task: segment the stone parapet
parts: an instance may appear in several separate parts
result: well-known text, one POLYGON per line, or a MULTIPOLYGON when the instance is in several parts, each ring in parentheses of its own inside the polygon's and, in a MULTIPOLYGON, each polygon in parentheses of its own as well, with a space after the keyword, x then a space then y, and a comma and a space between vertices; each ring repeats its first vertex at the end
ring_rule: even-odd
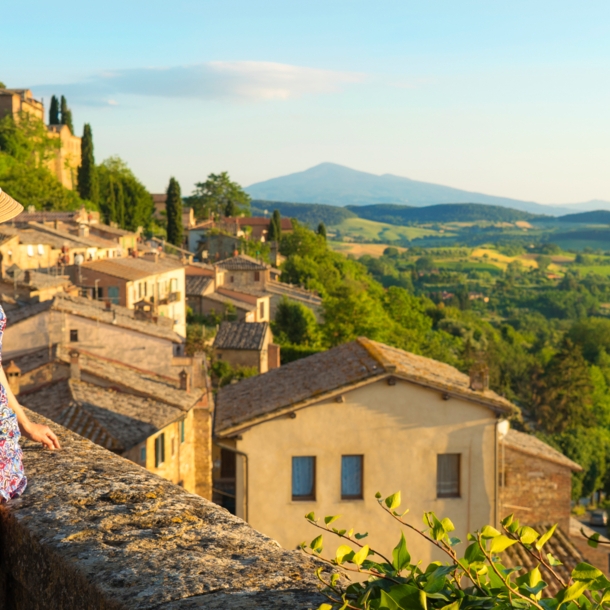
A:
POLYGON ((315 609, 322 600, 317 592, 313 560, 295 551, 287 551, 220 507, 174 485, 33 413, 29 413, 32 419, 46 423, 56 431, 63 445, 62 450, 54 452, 43 450, 29 441, 24 443, 24 461, 30 484, 24 496, 0 507, 0 607, 4 610, 87 610, 286 609, 315 609))

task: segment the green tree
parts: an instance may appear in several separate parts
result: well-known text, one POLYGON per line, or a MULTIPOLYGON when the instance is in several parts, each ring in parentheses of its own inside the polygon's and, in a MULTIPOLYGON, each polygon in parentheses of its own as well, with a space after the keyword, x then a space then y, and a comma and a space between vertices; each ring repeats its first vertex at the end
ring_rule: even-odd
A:
POLYGON ((320 222, 317 229, 317 234, 323 238, 325 241, 327 238, 327 234, 326 227, 324 223, 325 222, 320 222))
POLYGON ((193 207, 196 219, 205 219, 214 215, 219 216, 226 215, 227 209, 233 217, 242 214, 249 214, 251 198, 238 183, 232 181, 226 171, 219 174, 210 174, 204 182, 196 183, 194 193, 185 200, 193 207))
POLYGON ((421 257, 416 260, 415 266, 416 270, 422 272, 426 273, 431 271, 436 268, 435 262, 432 256, 427 255, 421 257))
POLYGON ((60 103, 61 119, 61 124, 67 125, 71 133, 74 133, 73 122, 72 117, 72 113, 68 106, 66 98, 62 94, 60 103))
POLYGON ((173 176, 170 180, 167 191, 166 207, 167 219, 167 241, 177 246, 182 246, 183 240, 182 207, 182 203, 180 185, 173 176))
POLYGON ((582 354, 580 347, 574 345, 571 340, 565 339, 560 350, 550 361, 543 371, 539 372, 534 379, 530 413, 538 430, 549 434, 560 433, 577 426, 589 426, 593 423, 592 400, 593 386, 587 363, 582 354))
POLYGON ((91 126, 87 123, 84 127, 83 136, 81 142, 81 164, 78 170, 78 190, 81 198, 97 203, 99 199, 99 186, 96 168, 94 158, 94 150, 91 126))
POLYGON ((56 96, 54 94, 51 99, 49 111, 49 125, 60 125, 60 113, 59 102, 56 96))
POLYGON ((547 255, 540 255, 537 259, 538 269, 543 272, 547 270, 552 261, 551 257, 547 255))
POLYGON ((272 324, 272 328, 275 339, 281 344, 291 344, 312 347, 316 347, 320 344, 321 334, 314 313, 303 304, 293 301, 283 297, 278 306, 276 311, 275 320, 272 324))
POLYGON ((279 242, 281 238, 281 217, 280 212, 276 209, 273 213, 270 221, 269 230, 267 238, 268 242, 279 242))
POLYGON ((151 195, 124 162, 119 157, 110 157, 101 164, 97 169, 99 180, 99 208, 105 222, 109 223, 113 222, 122 228, 135 232, 139 227, 146 229, 150 226, 154 207, 151 195))

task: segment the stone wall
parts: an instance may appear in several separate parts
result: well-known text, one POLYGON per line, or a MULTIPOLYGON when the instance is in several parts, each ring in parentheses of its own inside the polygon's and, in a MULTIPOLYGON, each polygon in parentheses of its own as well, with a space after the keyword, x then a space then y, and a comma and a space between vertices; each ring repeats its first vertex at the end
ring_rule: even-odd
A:
POLYGON ((500 447, 500 472, 504 471, 504 477, 500 477, 500 519, 512 513, 523 524, 558 523, 566 534, 570 531, 569 521, 571 509, 571 470, 566 466, 507 447, 500 447))
MULTIPOLYGON (((44 451, 28 441, 24 443, 25 465, 30 484, 23 497, 0 507, 0 607, 4 610, 94 610, 279 609, 315 609, 322 600, 317 592, 313 560, 295 551, 287 551, 223 509, 172 484, 72 433, 45 420, 59 434, 63 448, 55 452, 44 451)), ((33 420, 41 421, 40 415, 30 414, 33 420)))

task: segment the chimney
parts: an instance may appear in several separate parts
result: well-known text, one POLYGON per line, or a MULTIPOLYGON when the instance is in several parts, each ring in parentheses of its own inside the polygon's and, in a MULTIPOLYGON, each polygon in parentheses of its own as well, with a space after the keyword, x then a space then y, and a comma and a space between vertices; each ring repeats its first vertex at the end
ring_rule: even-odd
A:
POLYGON ((83 224, 79 224, 78 231, 78 236, 81 237, 88 237, 89 235, 89 228, 88 226, 83 224))
POLYGON ((269 343, 268 346, 268 368, 269 370, 281 367, 280 366, 280 345, 269 343))
POLYGON ((483 362, 478 362, 473 365, 470 370, 470 389, 479 392, 485 392, 489 387, 489 370, 487 364, 483 362))
POLYGON ((79 352, 75 350, 71 350, 69 356, 70 354, 70 378, 73 380, 80 381, 81 377, 81 374, 79 362, 79 352))
POLYGON ((21 369, 11 360, 8 366, 5 370, 9 386, 12 392, 15 396, 19 395, 20 389, 20 385, 21 369))
POLYGON ((179 378, 180 376, 180 389, 187 392, 190 392, 190 375, 184 368, 180 373, 179 378))

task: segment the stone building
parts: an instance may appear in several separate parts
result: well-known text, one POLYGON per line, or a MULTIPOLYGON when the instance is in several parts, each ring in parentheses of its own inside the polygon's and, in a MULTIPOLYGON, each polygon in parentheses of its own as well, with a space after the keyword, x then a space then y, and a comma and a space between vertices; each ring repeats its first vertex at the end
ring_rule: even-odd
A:
POLYGON ((96 261, 69 268, 72 281, 83 289, 88 290, 100 300, 104 300, 131 309, 136 309, 143 315, 148 315, 152 318, 164 317, 172 321, 174 330, 182 337, 186 337, 185 278, 184 266, 180 261, 153 253, 147 253, 137 258, 131 257, 96 261))
POLYGON ((177 380, 184 365, 181 359, 184 349, 184 339, 173 330, 170 319, 160 317, 155 320, 140 319, 135 311, 105 302, 61 294, 57 294, 51 299, 38 303, 22 306, 12 311, 7 311, 8 324, 3 337, 3 353, 5 361, 12 358, 56 344, 68 345, 101 357, 109 358, 177 380))
MULTIPOLYGON (((71 133, 68 125, 48 125, 48 136, 60 142, 53 159, 49 161, 48 167, 62 185, 70 189, 75 189, 77 185, 77 170, 81 163, 81 138, 71 133)), ((0 119, 10 113, 18 122, 21 112, 43 122, 45 121, 43 103, 34 99, 30 89, 0 89, 0 119)))
POLYGON ((21 309, 29 304, 52 300, 56 295, 78 296, 78 288, 72 284, 68 276, 43 273, 28 269, 24 271, 15 266, 8 269, 6 274, 0 280, 0 297, 7 312, 13 309, 21 309))
POLYGON ((47 348, 16 357, 8 364, 20 374, 11 373, 11 385, 23 405, 106 448, 203 497, 211 498, 211 471, 210 456, 212 404, 207 377, 202 370, 202 361, 197 361, 198 369, 182 370, 178 381, 142 369, 58 344, 51 350, 47 348))
POLYGON ((220 327, 215 337, 213 345, 216 357, 220 360, 226 361, 234 367, 238 366, 253 367, 257 369, 259 373, 265 373, 269 370, 280 366, 280 346, 273 343, 273 339, 270 327, 267 322, 223 322, 220 327))

